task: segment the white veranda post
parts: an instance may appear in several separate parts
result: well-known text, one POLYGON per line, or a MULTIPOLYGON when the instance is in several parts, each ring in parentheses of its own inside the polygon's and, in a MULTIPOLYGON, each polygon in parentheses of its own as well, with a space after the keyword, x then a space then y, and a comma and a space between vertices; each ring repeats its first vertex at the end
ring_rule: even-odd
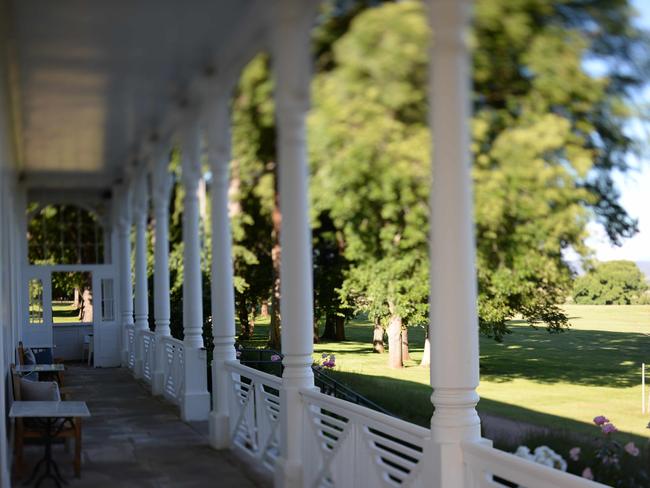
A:
POLYGON ((212 274, 211 288, 212 310, 212 326, 214 347, 212 367, 213 407, 210 416, 210 442, 213 447, 220 449, 228 447, 230 438, 229 431, 228 392, 230 384, 225 366, 225 362, 236 359, 234 346, 235 340, 235 319, 231 233, 228 209, 229 171, 230 167, 230 113, 228 96, 216 98, 213 109, 207 111, 207 133, 208 155, 212 175, 211 196, 212 242, 212 274))
POLYGON ((155 350, 154 369, 152 377, 152 392, 157 395, 163 393, 165 350, 162 344, 162 339, 171 335, 170 326, 170 283, 169 260, 169 238, 168 233, 170 196, 173 179, 168 170, 169 158, 169 152, 165 146, 160 146, 159 153, 154 155, 152 174, 152 195, 154 214, 155 236, 154 259, 154 314, 156 346, 155 350))
POLYGON ((121 308, 122 338, 122 362, 123 366, 128 366, 128 344, 127 327, 134 326, 133 307, 133 293, 131 271, 131 244, 130 240, 131 236, 132 211, 131 206, 131 189, 129 184, 123 184, 116 194, 120 201, 120 206, 118 223, 119 259, 120 271, 119 275, 121 296, 120 304, 121 308))
POLYGON ((478 331, 474 233, 472 212, 471 167, 469 148, 470 71, 467 37, 471 4, 470 0, 429 0, 430 21, 433 32, 433 46, 430 59, 430 117, 433 134, 433 183, 430 201, 431 226, 430 243, 430 317, 432 402, 436 408, 431 423, 434 461, 432 465, 432 486, 465 486, 461 442, 480 442, 480 421, 475 408, 479 398, 476 392, 479 380, 478 331))
POLYGON ((143 371, 144 352, 142 344, 142 332, 149 330, 148 319, 148 294, 147 271, 147 250, 146 233, 149 204, 147 175, 146 168, 142 167, 138 174, 135 183, 135 192, 133 196, 135 228, 135 332, 135 353, 134 374, 136 378, 142 377, 143 371))
POLYGON ((312 359, 313 345, 313 299, 311 242, 308 199, 308 167, 305 128, 305 120, 308 109, 311 74, 310 33, 315 13, 316 1, 282 0, 274 7, 273 38, 272 51, 276 92, 275 96, 278 128, 278 144, 279 197, 282 222, 280 235, 282 252, 281 265, 281 306, 282 328, 281 334, 284 370, 280 399, 282 405, 280 419, 282 454, 276 469, 276 486, 292 487, 302 486, 303 452, 302 446, 304 409, 300 389, 313 387, 312 359))
POLYGON ((201 151, 200 128, 197 116, 191 116, 186 122, 182 135, 181 147, 182 155, 182 179, 185 191, 182 230, 184 246, 183 258, 184 272, 183 291, 184 369, 184 384, 181 401, 181 413, 183 420, 207 420, 210 409, 210 398, 207 389, 207 359, 202 336, 203 320, 201 260, 201 247, 198 192, 200 180, 202 176, 200 158, 201 151))

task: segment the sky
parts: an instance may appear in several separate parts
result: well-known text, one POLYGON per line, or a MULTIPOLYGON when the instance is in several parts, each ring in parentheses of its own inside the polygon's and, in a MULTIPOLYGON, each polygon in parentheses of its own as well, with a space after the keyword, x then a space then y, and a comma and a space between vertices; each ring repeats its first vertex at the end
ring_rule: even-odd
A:
MULTIPOLYGON (((650 261, 650 147, 642 159, 630 158, 629 163, 635 169, 623 175, 615 173, 614 178, 621 193, 620 203, 628 212, 631 216, 638 219, 639 232, 633 237, 624 241, 622 247, 612 246, 609 242, 603 228, 599 224, 593 223, 589 224, 590 237, 587 241, 588 245, 595 250, 596 258, 602 261, 622 259, 637 261, 650 261)), ((632 0, 633 4, 640 14, 639 23, 642 27, 650 29, 650 0, 632 0)), ((650 103, 650 86, 643 91, 641 103, 650 103)), ((646 142, 650 146, 650 139, 646 142)))

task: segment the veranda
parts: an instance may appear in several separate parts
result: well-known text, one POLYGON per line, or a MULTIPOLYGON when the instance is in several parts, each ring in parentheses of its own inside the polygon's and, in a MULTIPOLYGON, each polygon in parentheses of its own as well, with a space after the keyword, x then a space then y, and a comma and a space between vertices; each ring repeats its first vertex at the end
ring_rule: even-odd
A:
MULTIPOLYGON (((93 330, 95 366, 127 368, 151 386, 151 392, 179 405, 183 421, 209 420, 209 439, 215 450, 231 449, 274 480, 276 486, 398 486, 473 487, 504 486, 499 479, 531 488, 600 486, 591 482, 534 464, 495 449, 481 435, 477 412, 478 345, 468 126, 469 106, 467 29, 471 11, 470 0, 427 0, 436 46, 431 50, 430 103, 434 143, 431 238, 431 382, 435 412, 428 430, 322 394, 314 388, 312 370, 312 274, 307 189, 308 177, 304 119, 309 108, 310 56, 309 37, 318 2, 297 0, 149 1, 132 2, 4 0, 0 4, 2 98, 0 104, 0 325, 2 342, 0 368, 0 417, 6 418, 5 397, 9 371, 19 340, 29 346, 62 348, 93 330), (282 341, 284 368, 282 379, 267 375, 238 363, 234 349, 235 323, 228 201, 230 96, 242 68, 259 51, 268 51, 273 59, 278 129, 279 193, 282 216, 282 341), (103 209, 103 262, 82 266, 33 265, 27 262, 26 211, 31 202, 80 205, 103 209), (168 172, 169 152, 174 145, 182 150, 184 269, 183 341, 170 336, 168 231, 171 177, 168 172), (92 272, 95 317, 88 331, 57 339, 51 316, 51 272, 92 272), (212 291, 213 329, 212 394, 208 392, 206 345, 202 337, 202 320, 198 189, 202 176, 200 161, 205 145, 212 174, 212 291), (151 206, 155 222, 154 309, 148 311, 146 224, 151 206), (30 313, 29 283, 41 281, 43 314, 35 321, 30 313), (135 261, 132 274, 130 234, 135 225, 135 261), (154 314, 155 330, 149 330, 149 313, 154 314)), ((0 481, 9 487, 12 456, 10 423, 0 422, 0 481)))

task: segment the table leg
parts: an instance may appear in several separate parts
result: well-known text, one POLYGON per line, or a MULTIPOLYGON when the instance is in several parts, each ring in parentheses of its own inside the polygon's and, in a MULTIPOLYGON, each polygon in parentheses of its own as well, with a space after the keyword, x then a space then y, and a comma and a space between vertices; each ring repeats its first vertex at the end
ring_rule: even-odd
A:
POLYGON ((64 427, 65 420, 57 427, 56 422, 57 418, 46 418, 44 423, 45 445, 44 457, 36 465, 29 480, 23 484, 28 485, 32 483, 36 477, 42 465, 45 467, 45 472, 36 480, 35 487, 38 488, 45 479, 52 479, 57 487, 61 488, 62 484, 67 484, 67 482, 61 475, 59 471, 58 466, 52 457, 52 443, 57 434, 64 427))

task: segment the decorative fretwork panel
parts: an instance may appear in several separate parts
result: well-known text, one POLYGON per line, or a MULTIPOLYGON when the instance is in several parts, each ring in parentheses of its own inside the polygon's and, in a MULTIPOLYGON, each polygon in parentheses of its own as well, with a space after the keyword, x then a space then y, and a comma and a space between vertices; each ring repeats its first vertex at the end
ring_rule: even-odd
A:
POLYGON ((408 487, 420 486, 419 476, 425 441, 430 435, 428 430, 354 404, 310 390, 302 392, 305 405, 306 427, 304 433, 304 456, 311 461, 305 464, 306 485, 314 488, 347 487, 408 487))
POLYGON ((229 400, 230 410, 230 428, 232 445, 261 466, 269 473, 273 472, 275 462, 280 454, 279 423, 280 407, 279 392, 281 384, 281 379, 234 362, 227 365, 230 375, 232 388, 229 400))
POLYGON ((184 390, 184 349, 183 342, 177 339, 170 337, 163 337, 160 346, 163 347, 163 393, 165 397, 177 404, 180 403, 184 390))
POLYGON ((151 383, 153 374, 155 356, 156 340, 155 333, 147 330, 142 332, 142 350, 143 356, 142 375, 145 380, 151 383))

